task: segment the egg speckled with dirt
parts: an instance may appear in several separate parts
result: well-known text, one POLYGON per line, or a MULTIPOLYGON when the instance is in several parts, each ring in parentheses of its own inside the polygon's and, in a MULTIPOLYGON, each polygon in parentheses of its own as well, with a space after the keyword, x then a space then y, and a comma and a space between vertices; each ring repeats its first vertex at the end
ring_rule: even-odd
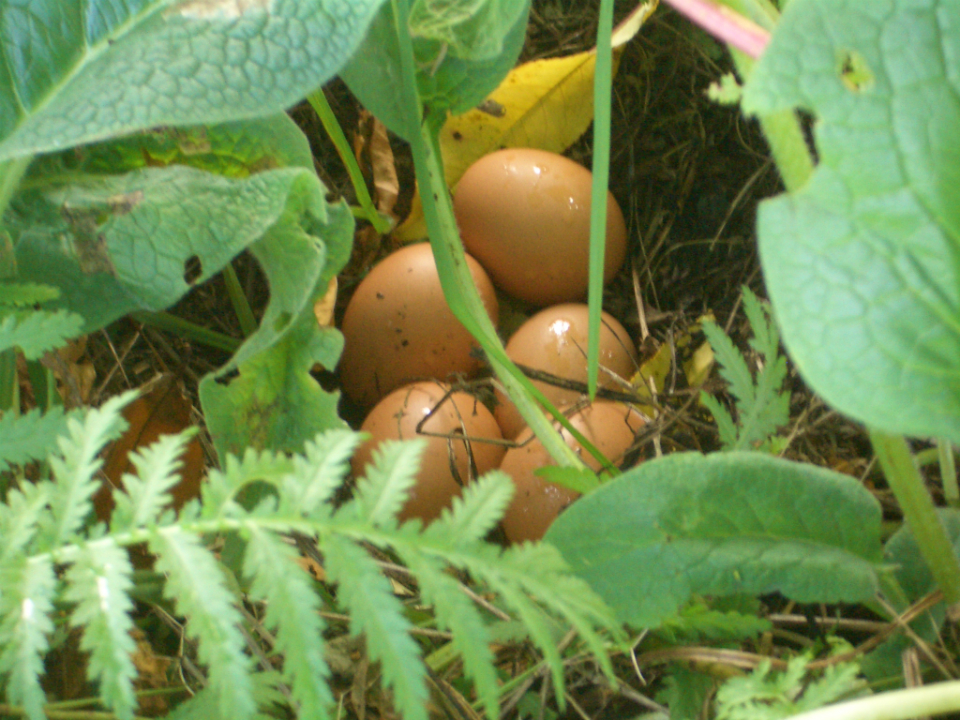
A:
MULTIPOLYGON (((478 160, 465 173, 454 191, 454 209, 465 247, 484 267, 497 287, 516 298, 541 306, 584 299, 588 286, 589 238, 592 173, 564 156, 540 150, 517 148, 497 151, 478 160)), ((613 195, 608 192, 604 280, 608 281, 617 274, 626 256, 626 227, 623 215, 613 195)))
POLYGON ((401 520, 418 518, 427 523, 437 518, 461 492, 462 485, 498 466, 505 452, 498 426, 490 411, 477 399, 464 392, 449 392, 449 386, 434 382, 421 382, 399 388, 382 399, 367 416, 360 430, 372 436, 356 452, 352 461, 353 470, 358 475, 366 471, 375 451, 384 441, 423 438, 426 442, 415 484, 399 515, 401 520))
MULTIPOLYGON (((359 405, 369 407, 394 389, 406 383, 424 379, 445 379, 456 374, 470 376, 482 368, 482 361, 475 342, 467 330, 457 321, 445 300, 431 248, 426 242, 405 247, 391 254, 376 265, 357 287, 349 303, 341 327, 345 343, 339 367, 342 389, 359 405)), ((467 255, 467 264, 488 313, 495 325, 498 318, 498 305, 491 281, 477 261, 467 255)))

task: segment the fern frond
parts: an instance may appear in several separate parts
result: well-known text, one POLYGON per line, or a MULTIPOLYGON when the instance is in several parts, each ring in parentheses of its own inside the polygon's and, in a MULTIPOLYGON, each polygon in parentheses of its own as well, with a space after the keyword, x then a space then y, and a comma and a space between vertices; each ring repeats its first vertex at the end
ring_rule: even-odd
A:
POLYGON ((25 464, 32 461, 45 459, 56 446, 58 436, 65 431, 68 417, 78 418, 78 413, 64 414, 62 408, 54 407, 43 414, 38 408, 18 416, 13 413, 7 413, 0 417, 0 473, 11 466, 25 464))
POLYGON ((754 379, 743 356, 731 340, 720 327, 711 321, 704 321, 703 326, 703 331, 714 352, 716 359, 720 366, 719 373, 728 383, 730 392, 736 399, 739 405, 750 406, 754 401, 754 379))
POLYGON ((765 309, 763 304, 746 284, 742 289, 744 311, 753 334, 753 338, 748 343, 765 358, 771 358, 778 354, 780 338, 776 324, 765 309))
POLYGON ((496 718, 499 714, 497 675, 494 666, 494 657, 490 647, 492 639, 488 629, 476 607, 461 590, 459 583, 434 562, 420 556, 411 559, 410 568, 416 575, 420 583, 421 594, 424 602, 433 606, 439 627, 451 630, 453 646, 462 657, 466 673, 474 682, 477 694, 489 718, 496 718))
POLYGON ((6 697, 9 703, 22 705, 30 720, 42 720, 46 717, 43 708, 45 697, 39 679, 43 666, 42 658, 48 648, 48 635, 54 630, 50 616, 53 609, 52 599, 55 587, 55 577, 53 565, 48 556, 41 559, 23 559, 5 566, 0 578, 0 673, 7 676, 6 697))
POLYGON ((243 458, 227 455, 222 470, 211 469, 202 487, 202 514, 203 518, 232 517, 246 513, 236 501, 237 494, 247 485, 255 481, 262 481, 279 488, 285 479, 293 470, 294 466, 292 460, 284 455, 269 451, 260 451, 248 448, 243 458))
POLYGON ((285 480, 284 497, 291 499, 289 510, 297 514, 310 515, 322 504, 329 500, 342 483, 349 469, 350 459, 363 437, 361 434, 346 430, 333 430, 318 436, 315 440, 306 443, 303 456, 294 457, 294 472, 285 480))
POLYGON ((448 538, 453 547, 462 547, 483 540, 501 519, 512 498, 514 491, 514 484, 506 474, 498 470, 486 474, 474 483, 470 483, 464 488, 462 496, 454 499, 451 510, 443 512, 440 518, 427 527, 424 533, 427 538, 432 539, 448 538))
POLYGON ((21 282, 0 282, 0 304, 15 307, 23 307, 48 302, 60 297, 60 290, 53 286, 35 283, 21 282))
POLYGON ((415 476, 420 467, 420 457, 427 443, 422 438, 405 441, 386 441, 381 443, 373 454, 373 463, 367 468, 364 482, 358 484, 357 490, 354 500, 342 508, 340 512, 354 512, 356 517, 376 526, 396 522, 395 517, 407 499, 408 493, 415 482, 415 476))
MULTIPOLYGON (((164 717, 164 720, 210 720, 221 717, 216 694, 208 687, 201 690, 188 700, 180 704, 164 717)), ((271 709, 275 706, 280 707, 284 704, 285 698, 276 688, 281 682, 280 674, 273 671, 253 673, 249 679, 252 694, 259 708, 271 709)), ((250 720, 276 720, 277 715, 273 713, 258 712, 250 720)), ((302 720, 309 720, 305 716, 302 720)))
MULTIPOLYGON (((14 489, 8 492, 5 504, 0 504, 0 561, 0 570, 9 563, 18 559, 33 540, 39 528, 39 521, 47 507, 52 482, 45 481, 36 484, 24 483, 22 490, 14 489)), ((2 585, 0 585, 0 596, 2 596, 2 585)))
POLYGON ((132 718, 136 703, 133 688, 133 681, 137 674, 131 657, 136 645, 129 632, 134 628, 130 614, 134 607, 129 595, 132 585, 132 567, 125 550, 108 541, 82 547, 77 558, 66 574, 67 589, 64 598, 76 605, 71 617, 71 625, 83 629, 81 648, 90 653, 88 670, 91 677, 98 680, 102 701, 122 719, 132 718))
POLYGON ((738 435, 737 426, 728 410, 713 396, 706 392, 701 390, 700 399, 703 404, 713 416, 714 420, 717 425, 719 438, 722 446, 731 448, 737 443, 738 435))
POLYGON ((50 457, 49 461, 55 478, 50 495, 50 512, 42 521, 43 535, 41 549, 48 550, 58 547, 73 537, 92 510, 91 497, 100 485, 94 474, 103 465, 98 453, 108 441, 119 436, 127 424, 120 414, 121 409, 136 396, 136 391, 130 391, 106 401, 101 408, 90 410, 86 413, 82 422, 71 418, 67 424, 68 435, 58 440, 59 452, 50 457))
MULTIPOLYGON (((374 659, 380 661, 385 679, 392 689, 397 709, 406 720, 427 720, 426 704, 427 696, 423 667, 418 646, 408 633, 411 627, 404 615, 402 605, 392 593, 389 583, 366 552, 352 542, 336 535, 329 535, 322 543, 328 577, 338 584, 338 598, 351 613, 351 631, 353 635, 365 634, 368 653, 374 659)), ((409 463, 404 453, 398 453, 402 460, 409 463)))
POLYGON ((234 598, 226 587, 223 575, 210 552, 203 547, 196 536, 186 533, 176 526, 152 532, 149 544, 151 551, 157 556, 156 570, 167 575, 165 596, 176 602, 178 611, 187 616, 186 633, 199 642, 199 658, 209 666, 210 683, 216 694, 223 717, 247 718, 257 709, 248 685, 249 659, 244 653, 244 640, 238 628, 241 617, 234 605, 234 598))
POLYGON ((40 357, 46 352, 65 345, 67 340, 80 334, 83 324, 83 317, 63 310, 52 311, 32 310, 28 312, 15 312, 0 318, 0 352, 18 346, 29 361, 40 357))
POLYGON ((194 433, 191 429, 177 434, 162 436, 148 447, 142 448, 130 455, 129 459, 137 471, 136 475, 125 473, 122 479, 124 491, 113 491, 115 506, 111 519, 111 526, 116 533, 144 526, 154 520, 171 501, 169 491, 180 479, 178 473, 181 467, 183 451, 194 433))
POLYGON ((293 697, 300 705, 299 712, 300 717, 322 720, 328 717, 328 709, 335 704, 327 682, 330 672, 323 655, 322 633, 325 627, 319 615, 320 603, 305 575, 295 566, 296 554, 274 534, 250 524, 243 571, 251 580, 251 594, 267 601, 264 625, 276 634, 276 650, 284 656, 283 676, 290 684, 293 697))

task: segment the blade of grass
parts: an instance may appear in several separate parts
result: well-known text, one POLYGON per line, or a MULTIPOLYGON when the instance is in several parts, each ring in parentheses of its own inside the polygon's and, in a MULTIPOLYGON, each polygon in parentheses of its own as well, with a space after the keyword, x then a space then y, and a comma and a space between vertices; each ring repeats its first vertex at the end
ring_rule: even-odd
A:
POLYGON ((390 231, 390 222, 378 212, 370 196, 365 180, 348 142, 321 88, 307 96, 307 100, 320 119, 328 135, 334 144, 349 176, 362 211, 362 216, 370 222, 378 233, 385 234, 390 231))
POLYGON ((177 317, 165 312, 136 312, 131 314, 131 317, 140 322, 162 330, 169 331, 177 335, 232 354, 240 347, 243 341, 208 329, 177 317))
POLYGON ((597 388, 599 367, 599 343, 601 322, 606 232, 607 198, 609 175, 612 75, 612 51, 611 42, 613 23, 613 0, 602 0, 600 6, 594 81, 594 105, 592 182, 591 199, 588 307, 588 372, 587 376, 588 394, 591 401, 595 398, 597 388))
POLYGON ((222 272, 227 292, 244 336, 249 337, 257 331, 258 325, 254 315, 231 262, 224 267, 222 272))

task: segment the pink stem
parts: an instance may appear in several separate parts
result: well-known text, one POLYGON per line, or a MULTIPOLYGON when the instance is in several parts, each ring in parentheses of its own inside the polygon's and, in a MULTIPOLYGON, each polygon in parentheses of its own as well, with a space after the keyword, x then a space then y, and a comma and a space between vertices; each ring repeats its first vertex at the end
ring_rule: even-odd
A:
POLYGON ((731 9, 710 0, 664 0, 669 5, 717 38, 729 44, 755 59, 760 56, 770 38, 770 33, 731 9))

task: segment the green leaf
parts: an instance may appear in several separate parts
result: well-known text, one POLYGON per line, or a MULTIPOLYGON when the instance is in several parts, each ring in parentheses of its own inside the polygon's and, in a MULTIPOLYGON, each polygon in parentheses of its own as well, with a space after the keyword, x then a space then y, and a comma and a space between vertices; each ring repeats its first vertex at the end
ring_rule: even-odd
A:
POLYGON ((266 274, 272 294, 258 332, 249 338, 224 368, 202 379, 199 390, 207 421, 221 458, 228 452, 240 453, 249 447, 298 451, 320 431, 345 427, 336 412, 338 396, 324 391, 310 374, 315 365, 334 368, 342 350, 342 337, 336 329, 319 327, 312 306, 327 291, 327 285, 348 260, 352 245, 354 221, 345 202, 330 206, 324 198, 323 188, 312 172, 300 171, 300 182, 292 187, 282 216, 251 249, 266 274))
POLYGON ((133 570, 126 550, 112 543, 99 542, 95 547, 85 546, 66 574, 67 588, 64 599, 77 605, 71 616, 71 625, 84 629, 80 648, 89 653, 88 675, 99 683, 101 699, 122 718, 132 718, 136 703, 132 683, 138 674, 131 658, 136 646, 131 634, 133 621, 130 615, 134 605, 128 595, 133 585, 131 578, 133 570))
POLYGON ((163 0, 34 0, 29 3, 5 4, 0 10, 0 43, 5 49, 0 66, 0 159, 50 151, 155 126, 227 121, 282 111, 330 78, 355 49, 382 0, 252 0, 188 0, 174 4, 163 0))
POLYGON ((342 484, 350 468, 350 460, 363 437, 361 434, 346 430, 332 430, 321 434, 306 444, 303 455, 293 457, 294 470, 284 481, 284 497, 291 499, 291 512, 304 515, 310 515, 329 500, 342 484))
POLYGON ((491 471, 472 483, 466 485, 461 496, 453 499, 452 508, 443 512, 440 518, 431 523, 424 531, 426 538, 447 538, 457 547, 463 547, 482 540, 497 524, 503 516, 513 496, 515 487, 507 474, 498 471, 491 471))
POLYGON ((760 252, 767 286, 788 348, 806 382, 830 404, 845 413, 888 433, 960 439, 960 156, 956 139, 960 134, 960 79, 955 68, 960 45, 960 24, 947 22, 939 3, 896 0, 885 4, 824 0, 797 0, 789 3, 743 94, 744 110, 764 114, 798 106, 812 113, 819 164, 809 182, 797 192, 761 204, 758 217, 760 252))
POLYGON ((12 465, 21 465, 34 460, 44 460, 56 445, 57 436, 66 430, 68 417, 60 407, 54 407, 44 414, 37 408, 19 416, 12 413, 5 413, 0 419, 0 472, 12 465))
POLYGON ((283 678, 290 683, 292 696, 299 705, 300 717, 322 720, 330 716, 328 711, 335 703, 328 685, 330 671, 324 659, 322 636, 324 624, 319 615, 320 604, 310 585, 307 574, 295 566, 296 554, 272 533, 250 524, 246 547, 244 572, 252 580, 251 591, 254 596, 267 600, 264 625, 275 634, 276 641, 275 650, 284 656, 283 678))
MULTIPOLYGON (((529 0, 508 3, 510 10, 499 17, 485 17, 478 27, 489 21, 506 33, 489 32, 486 38, 464 39, 465 45, 477 41, 502 45, 499 51, 487 57, 467 57, 472 54, 465 46, 465 56, 459 57, 442 40, 417 37, 414 27, 414 49, 418 68, 417 81, 420 96, 435 121, 442 122, 448 112, 463 113, 482 102, 499 84, 516 63, 526 35, 529 0), (511 25, 505 25, 507 18, 513 18, 511 25)), ((357 52, 340 72, 342 78, 367 109, 393 132, 408 140, 419 132, 420 118, 411 114, 409 102, 402 97, 400 52, 396 36, 395 19, 391 3, 385 3, 371 24, 369 32, 357 52)), ((414 9, 420 8, 419 26, 425 28, 424 35, 440 31, 425 26, 434 24, 424 12, 435 4, 437 0, 422 0, 414 9)), ((451 23, 442 23, 446 29, 442 32, 455 34, 459 31, 451 23)), ((496 5, 488 0, 466 0, 471 3, 481 2, 489 9, 496 5)), ((471 20, 462 24, 460 31, 471 25, 471 20)), ((490 51, 484 48, 480 55, 484 55, 490 51)))
POLYGON ((0 599, 0 673, 7 676, 6 701, 23 706, 30 720, 43 720, 47 717, 43 710, 45 696, 38 677, 43 670, 42 656, 48 649, 48 636, 54 630, 51 617, 55 584, 54 570, 49 557, 38 559, 21 558, 11 564, 5 564, 0 575, 0 585, 3 589, 0 599))
POLYGON ((624 474, 572 505, 551 527, 545 539, 558 547, 575 571, 617 611, 622 620, 640 627, 655 627, 694 594, 715 596, 780 592, 800 602, 861 602, 877 592, 877 569, 881 559, 880 508, 869 492, 848 476, 755 453, 734 452, 711 455, 679 454, 648 462, 624 474))
POLYGON ((113 490, 115 507, 111 517, 111 529, 116 533, 142 527, 156 520, 162 509, 169 505, 172 499, 168 491, 179 482, 183 451, 194 433, 187 431, 172 435, 164 435, 150 445, 130 455, 129 459, 137 471, 137 475, 126 473, 122 477, 123 491, 113 490))
POLYGON ((707 674, 701 673, 680 666, 673 667, 668 675, 664 678, 664 688, 657 693, 656 698, 658 702, 666 704, 670 711, 669 716, 670 720, 700 720, 707 700, 714 692, 716 681, 707 674))
POLYGON ((16 307, 22 307, 46 302, 55 299, 59 296, 59 292, 55 287, 38 283, 22 283, 0 282, 0 306, 5 305, 16 307))
POLYGON ((235 608, 223 576, 210 552, 203 547, 195 536, 187 534, 175 526, 154 532, 149 542, 150 550, 157 555, 156 571, 168 576, 164 591, 166 597, 176 602, 178 612, 187 617, 186 636, 199 641, 199 658, 208 666, 210 683, 217 698, 222 717, 247 718, 257 709, 249 686, 250 658, 244 654, 245 644, 239 629, 241 615, 235 608))
POLYGON ((503 52, 504 38, 521 16, 526 19, 527 5, 513 0, 414 0, 410 10, 409 23, 412 37, 431 39, 447 45, 452 56, 468 60, 481 60, 494 58, 503 52))
POLYGON ((84 415, 82 421, 70 418, 67 424, 68 435, 58 438, 59 451, 48 459, 55 479, 50 494, 50 511, 43 521, 44 536, 41 541, 43 549, 54 549, 73 538, 92 510, 91 497, 101 485, 96 473, 103 463, 99 453, 107 442, 118 437, 127 425, 121 414, 121 409, 137 395, 137 391, 128 391, 106 401, 100 408, 89 410, 84 415))
POLYGON ((20 489, 9 489, 4 502, 0 504, 0 570, 9 563, 18 560, 37 534, 42 514, 46 511, 50 493, 54 485, 47 480, 36 483, 23 483, 20 489))
POLYGON ((384 441, 378 445, 373 454, 373 462, 367 466, 365 477, 358 485, 354 500, 339 511, 344 514, 349 513, 374 526, 394 523, 397 515, 407 498, 410 490, 416 482, 416 474, 420 467, 421 456, 426 446, 426 440, 418 438, 405 441, 384 441))
POLYGON ((368 555, 353 543, 337 536, 331 536, 321 544, 327 563, 325 568, 332 581, 338 583, 338 598, 351 612, 351 632, 354 636, 364 633, 370 658, 381 661, 384 678, 393 691, 397 711, 408 720, 427 720, 426 702, 428 697, 424 677, 424 671, 417 643, 409 636, 410 624, 406 619, 399 601, 393 596, 389 583, 368 555))
POLYGON ((49 312, 41 310, 35 310, 24 313, 16 313, 0 318, 0 352, 10 348, 19 347, 28 361, 39 358, 48 351, 65 345, 67 340, 80 334, 84 319, 76 314, 63 311, 49 312))

